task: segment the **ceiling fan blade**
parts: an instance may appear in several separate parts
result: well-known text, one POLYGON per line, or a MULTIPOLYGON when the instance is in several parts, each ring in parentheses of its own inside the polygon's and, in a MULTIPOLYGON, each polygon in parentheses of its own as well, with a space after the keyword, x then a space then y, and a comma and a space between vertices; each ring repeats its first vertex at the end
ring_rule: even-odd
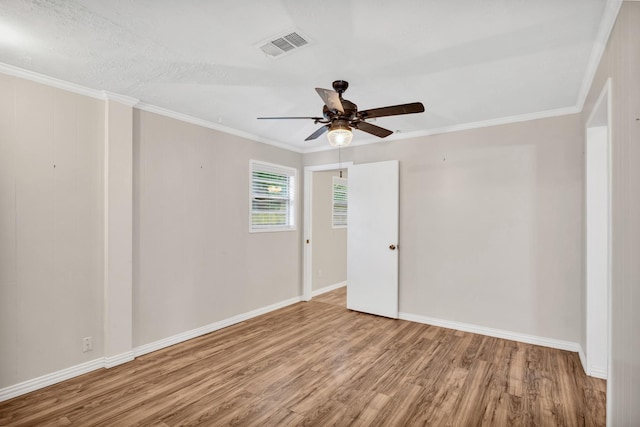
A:
POLYGON ((259 117, 256 119, 262 120, 266 119, 270 120, 277 119, 304 119, 319 120, 323 120, 323 118, 319 117, 259 117))
POLYGON ((393 133, 393 131, 365 122, 358 122, 352 125, 352 126, 359 130, 363 131, 381 138, 385 138, 393 133))
POLYGON ((304 140, 307 141, 313 140, 317 138, 328 130, 330 125, 325 125, 318 129, 304 140))
POLYGON ((332 90, 325 89, 319 88, 315 88, 316 91, 320 96, 329 110, 333 110, 344 114, 344 110, 340 99, 340 95, 336 92, 332 90))
POLYGON ((365 110, 358 112, 358 116, 364 119, 380 117, 399 115, 409 114, 416 113, 420 113, 425 111, 424 105, 420 102, 416 102, 414 103, 404 104, 373 109, 365 110))

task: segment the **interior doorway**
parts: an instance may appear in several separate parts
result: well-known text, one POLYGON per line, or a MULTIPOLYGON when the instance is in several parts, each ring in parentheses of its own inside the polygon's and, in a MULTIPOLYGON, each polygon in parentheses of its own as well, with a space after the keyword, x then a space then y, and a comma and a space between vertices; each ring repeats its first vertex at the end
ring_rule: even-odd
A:
POLYGON ((585 171, 585 214, 586 316, 586 373, 591 376, 606 379, 608 375, 610 356, 610 299, 611 277, 611 148, 611 82, 609 79, 604 87, 586 124, 585 171))
POLYGON ((340 222, 333 205, 333 190, 342 169, 342 178, 347 180, 348 168, 353 162, 308 166, 304 170, 304 227, 303 300, 308 301, 317 296, 345 286, 346 282, 346 226, 341 226, 340 222))

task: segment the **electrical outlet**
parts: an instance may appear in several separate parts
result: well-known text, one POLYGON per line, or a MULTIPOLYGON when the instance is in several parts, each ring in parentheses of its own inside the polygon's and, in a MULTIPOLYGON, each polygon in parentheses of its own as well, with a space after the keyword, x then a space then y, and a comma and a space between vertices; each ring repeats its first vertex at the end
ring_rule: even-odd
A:
POLYGON ((318 269, 318 272, 317 273, 319 278, 323 277, 323 271, 322 269, 318 269))
POLYGON ((82 341, 82 346, 83 352, 87 352, 92 351, 92 337, 84 337, 82 341))

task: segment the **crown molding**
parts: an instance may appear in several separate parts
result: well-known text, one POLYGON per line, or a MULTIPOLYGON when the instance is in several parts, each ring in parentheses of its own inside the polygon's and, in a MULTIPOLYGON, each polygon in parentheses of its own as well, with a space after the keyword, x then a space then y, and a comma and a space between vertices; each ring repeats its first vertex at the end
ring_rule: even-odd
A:
MULTIPOLYGON (((7 74, 101 100, 112 100, 138 109, 222 132, 290 151, 304 154, 335 149, 329 144, 316 147, 302 148, 283 143, 185 114, 142 102, 135 98, 103 90, 93 89, 0 62, 0 72, 7 74)), ((392 141, 396 141, 426 136, 481 128, 577 113, 581 112, 588 92, 590 88, 609 36, 621 5, 621 0, 608 0, 603 18, 585 77, 578 98, 578 102, 576 106, 519 115, 461 124, 413 132, 395 134, 384 140, 370 140, 356 141, 351 147, 392 141)))
POLYGON ((78 94, 101 100, 112 100, 126 105, 133 106, 139 103, 138 99, 131 97, 103 90, 97 90, 32 71, 13 66, 5 63, 0 63, 0 72, 9 75, 49 86, 78 94))
POLYGON ((0 63, 0 72, 6 74, 60 89, 94 98, 104 100, 104 95, 101 91, 89 88, 84 86, 59 79, 42 74, 17 67, 4 63, 0 63))
MULTIPOLYGON (((466 123, 455 125, 419 131, 395 134, 382 140, 368 140, 352 143, 350 147, 382 143, 387 143, 391 141, 398 141, 426 136, 449 133, 515 123, 540 119, 549 118, 579 113, 582 111, 575 106, 563 108, 519 115, 466 123)), ((335 148, 331 146, 324 146, 310 148, 303 151, 304 154, 330 150, 335 148)))
POLYGON ((490 127, 528 121, 555 117, 580 113, 581 110, 574 106, 537 112, 497 118, 474 122, 465 123, 449 126, 421 131, 398 134, 397 139, 404 139, 422 136, 440 134, 490 127))
POLYGON ((279 142, 265 138, 246 132, 235 129, 202 119, 149 104, 143 102, 136 104, 135 108, 174 119, 233 135, 243 138, 273 146, 290 151, 301 153, 303 152, 301 149, 279 142))
POLYGON ((607 0, 596 38, 587 67, 587 68, 577 99, 576 106, 581 112, 592 85, 599 65, 615 23, 619 11, 622 4, 622 0, 607 0))
POLYGON ((230 134, 254 141, 266 144, 290 151, 301 153, 301 149, 292 146, 228 127, 217 124, 209 121, 173 111, 142 102, 138 99, 131 97, 104 90, 97 90, 28 70, 4 63, 0 63, 0 73, 9 75, 86 96, 105 101, 113 101, 143 110, 200 126, 230 134))
POLYGON ((138 104, 140 100, 135 98, 103 90, 101 91, 103 95, 103 99, 109 101, 114 101, 128 106, 133 107, 138 104))

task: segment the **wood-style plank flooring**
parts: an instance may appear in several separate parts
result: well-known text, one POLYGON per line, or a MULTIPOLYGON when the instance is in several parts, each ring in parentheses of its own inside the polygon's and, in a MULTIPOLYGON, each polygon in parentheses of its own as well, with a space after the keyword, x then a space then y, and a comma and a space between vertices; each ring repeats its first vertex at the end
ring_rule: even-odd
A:
POLYGON ((441 426, 605 426, 605 382, 585 376, 575 353, 349 311, 344 305, 345 289, 339 289, 306 303, 299 303, 201 337, 143 356, 134 361, 108 370, 102 369, 8 401, 0 403, 0 426, 210 426, 227 425, 250 426, 407 426, 418 425, 441 426))
POLYGON ((318 295, 311 300, 314 302, 320 302, 335 305, 341 307, 346 307, 346 294, 347 290, 346 285, 330 292, 318 295))

